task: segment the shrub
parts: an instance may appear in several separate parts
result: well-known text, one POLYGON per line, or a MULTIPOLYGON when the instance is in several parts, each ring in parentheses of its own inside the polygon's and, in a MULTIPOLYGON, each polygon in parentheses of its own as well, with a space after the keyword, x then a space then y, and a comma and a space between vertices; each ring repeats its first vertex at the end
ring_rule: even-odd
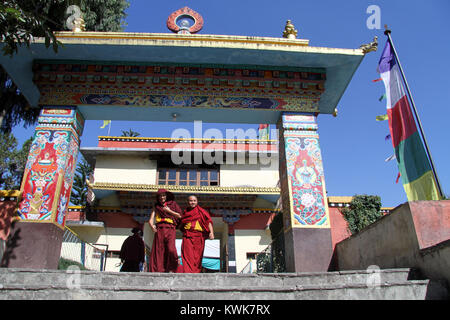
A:
POLYGON ((60 258, 58 264, 58 270, 67 270, 69 266, 75 265, 76 266, 81 270, 89 270, 82 265, 82 264, 75 261, 63 258, 60 258))
POLYGON ((358 232, 364 228, 378 220, 382 215, 380 210, 381 206, 381 199, 379 196, 361 195, 355 195, 352 200, 349 207, 342 210, 344 216, 348 223, 349 229, 353 235, 358 232))

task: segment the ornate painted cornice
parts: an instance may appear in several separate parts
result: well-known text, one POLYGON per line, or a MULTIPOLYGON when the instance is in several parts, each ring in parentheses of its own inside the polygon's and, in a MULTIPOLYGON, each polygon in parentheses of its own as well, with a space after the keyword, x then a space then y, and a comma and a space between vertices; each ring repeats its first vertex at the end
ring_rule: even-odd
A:
MULTIPOLYGON (((328 199, 328 203, 329 207, 334 207, 343 208, 350 207, 350 204, 353 198, 352 196, 329 196, 328 199)), ((390 212, 395 208, 393 207, 382 207, 381 206, 380 211, 385 214, 390 212)))
MULTIPOLYGON (((99 207, 95 207, 91 208, 92 211, 98 213, 113 213, 122 212, 122 208, 113 206, 97 206, 99 207)), ((281 211, 280 209, 262 208, 250 208, 252 214, 266 214, 277 213, 281 211)), ((77 212, 84 211, 86 207, 82 206, 69 206, 67 210, 69 211, 67 212, 77 212)), ((234 208, 232 208, 228 210, 232 210, 234 208)))
POLYGON ((20 196, 20 191, 18 190, 0 190, 0 202, 9 201, 17 201, 20 196))
POLYGON ((18 190, 0 190, 0 197, 18 197, 20 195, 20 191, 18 190))
POLYGON ((105 190, 128 191, 155 192, 158 190, 163 188, 174 193, 204 193, 227 194, 280 194, 280 188, 276 187, 269 188, 267 187, 234 187, 200 186, 185 186, 163 185, 139 184, 114 183, 102 182, 96 182, 93 184, 87 181, 89 188, 96 190, 105 190))
MULTIPOLYGON (((64 43, 71 43, 90 44, 93 42, 97 43, 99 42, 109 44, 122 44, 125 42, 131 42, 143 45, 147 43, 161 43, 163 46, 167 42, 175 42, 175 44, 184 45, 195 43, 201 43, 205 46, 209 47, 228 46, 238 47, 252 45, 266 45, 269 47, 275 46, 286 47, 308 47, 310 40, 300 39, 293 39, 266 37, 233 36, 225 35, 188 34, 152 33, 136 33, 114 32, 88 32, 78 33, 63 31, 55 32, 56 38, 64 43)), ((44 41, 44 38, 36 38, 34 42, 44 41)))
POLYGON ((149 107, 168 106, 176 106, 210 108, 263 109, 314 112, 318 111, 319 100, 324 90, 326 71, 322 68, 292 68, 287 70, 266 68, 262 69, 251 66, 195 66, 178 64, 166 65, 137 63, 129 65, 111 62, 107 65, 91 61, 44 61, 36 60, 33 65, 34 81, 41 93, 40 105, 128 105, 149 107))
POLYGON ((251 139, 216 139, 194 138, 171 138, 149 137, 127 137, 105 136, 98 136, 98 141, 106 141, 129 142, 141 142, 174 143, 206 143, 229 144, 278 144, 278 140, 251 139))

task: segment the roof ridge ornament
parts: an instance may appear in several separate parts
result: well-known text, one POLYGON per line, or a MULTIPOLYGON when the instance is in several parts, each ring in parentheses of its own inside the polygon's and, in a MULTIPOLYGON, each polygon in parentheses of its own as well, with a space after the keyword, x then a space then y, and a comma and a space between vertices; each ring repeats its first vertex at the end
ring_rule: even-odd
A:
POLYGON ((364 54, 366 54, 373 51, 377 51, 378 45, 378 38, 376 35, 374 38, 374 41, 370 43, 361 45, 359 48, 360 49, 362 49, 364 54))
POLYGON ((168 17, 167 21, 167 25, 168 29, 175 33, 182 34, 191 34, 196 33, 202 29, 203 25, 203 18, 200 14, 193 10, 188 7, 184 7, 174 12, 168 17))
POLYGON ((83 14, 79 6, 75 5, 70 5, 66 10, 66 15, 69 15, 66 20, 66 27, 72 31, 73 32, 81 32, 85 31, 85 22, 83 18, 83 14))
POLYGON ((298 31, 296 30, 294 25, 292 24, 291 20, 287 20, 286 23, 285 29, 283 32, 283 37, 285 38, 292 39, 296 39, 298 31))

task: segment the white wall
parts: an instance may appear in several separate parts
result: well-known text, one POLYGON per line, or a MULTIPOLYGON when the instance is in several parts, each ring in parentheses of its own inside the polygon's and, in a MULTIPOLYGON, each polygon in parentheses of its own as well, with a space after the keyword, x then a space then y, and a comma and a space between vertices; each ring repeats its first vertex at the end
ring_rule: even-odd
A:
POLYGON ((96 164, 94 174, 95 183, 101 182, 135 184, 156 184, 156 176, 157 162, 154 160, 149 160, 148 157, 128 156, 124 155, 110 156, 103 156, 99 155, 96 160, 96 164))
MULTIPOLYGON (((247 259, 247 252, 255 253, 260 252, 266 248, 271 242, 271 238, 270 234, 264 230, 241 230, 237 229, 239 230, 235 230, 235 243, 236 265, 236 269, 238 273, 251 261, 247 259)), ((256 268, 256 261, 252 264, 254 265, 253 270, 257 269, 256 268)))
POLYGON ((108 250, 113 251, 120 251, 122 245, 125 240, 128 236, 132 235, 131 230, 131 228, 106 228, 106 232, 101 235, 98 240, 98 243, 107 244, 108 244, 108 250))
MULTIPOLYGON (((120 251, 122 244, 128 236, 132 235, 131 228, 102 228, 80 227, 74 226, 70 228, 83 240, 94 244, 108 244, 108 251, 120 251)), ((69 259, 80 262, 80 255, 81 243, 69 243, 63 242, 63 245, 61 253, 64 258, 69 259)), ((120 259, 118 258, 107 257, 106 262, 105 271, 120 271, 120 266, 118 266, 120 259)), ((151 247, 154 235, 149 226, 145 223, 144 228, 144 240, 147 245, 151 247)), ((86 263, 89 264, 89 254, 92 250, 87 243, 86 248, 86 263)), ((104 248, 103 246, 99 246, 100 250, 104 248)))

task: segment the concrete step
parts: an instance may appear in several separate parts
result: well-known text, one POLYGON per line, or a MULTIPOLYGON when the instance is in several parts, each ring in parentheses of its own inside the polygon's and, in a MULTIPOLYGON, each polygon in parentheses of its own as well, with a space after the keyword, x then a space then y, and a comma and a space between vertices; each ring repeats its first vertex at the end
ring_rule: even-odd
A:
POLYGON ((82 271, 75 273, 53 270, 7 269, 0 270, 0 299, 12 300, 17 299, 88 299, 105 300, 115 299, 178 300, 297 300, 357 300, 361 299, 392 300, 400 299, 405 300, 448 299, 448 292, 444 283, 438 281, 422 280, 407 280, 410 269, 399 269, 379 270, 380 281, 368 281, 368 276, 373 275, 365 271, 352 271, 317 273, 257 274, 171 274, 149 273, 125 273, 82 271))
MULTIPOLYGON (((293 273, 236 274, 230 273, 185 274, 151 273, 124 273, 114 272, 76 271, 76 280, 80 285, 142 286, 169 288, 173 286, 209 287, 213 288, 230 286, 257 287, 261 286, 266 287, 288 286, 327 285, 347 283, 360 284, 365 284, 369 282, 385 283, 400 282, 416 278, 409 275, 413 272, 408 268, 402 269, 385 269, 375 273, 364 270, 356 270, 335 272, 293 273)), ((0 284, 14 284, 18 283, 27 284, 65 285, 69 276, 75 277, 74 271, 48 270, 39 270, 8 268, 0 268, 0 284)))

